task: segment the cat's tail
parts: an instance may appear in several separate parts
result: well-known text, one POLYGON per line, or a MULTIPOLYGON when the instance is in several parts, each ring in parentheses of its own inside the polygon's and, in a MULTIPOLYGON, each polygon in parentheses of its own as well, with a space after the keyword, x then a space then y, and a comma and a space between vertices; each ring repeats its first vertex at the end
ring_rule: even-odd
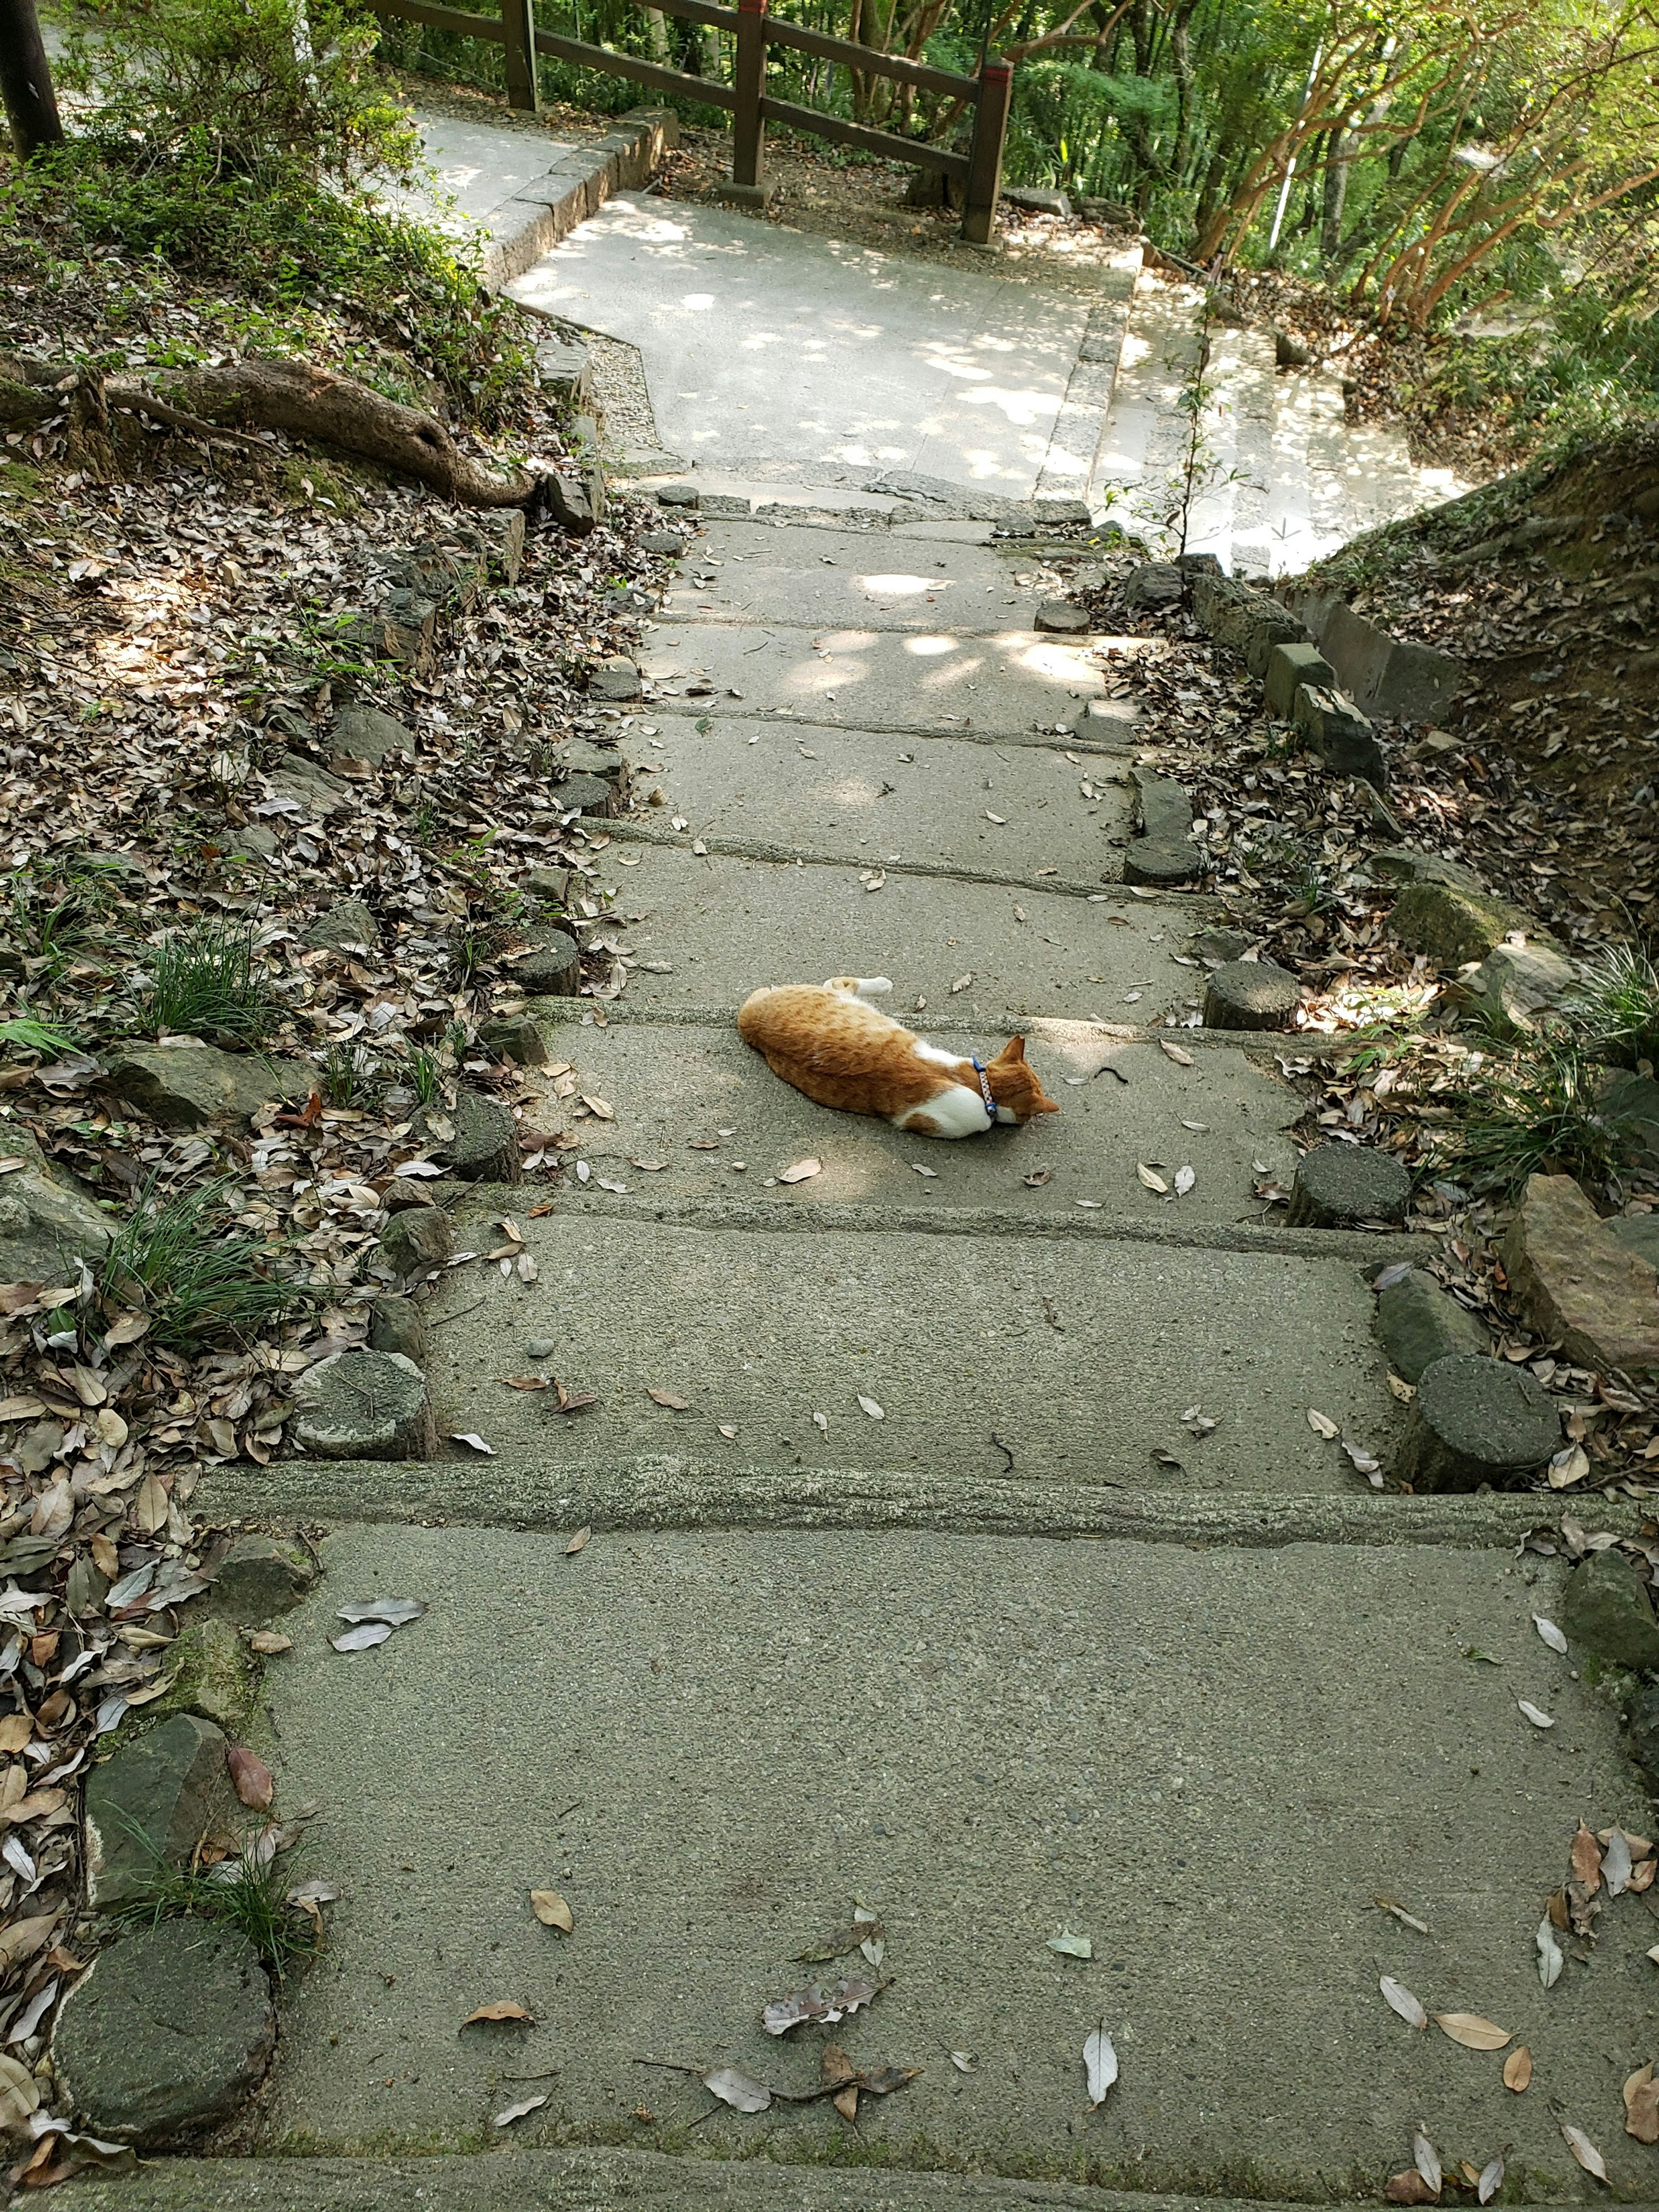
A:
POLYGON ((884 977, 859 978, 852 976, 839 976, 827 979, 824 988, 850 994, 860 999, 866 1000, 891 994, 894 987, 890 980, 884 977))

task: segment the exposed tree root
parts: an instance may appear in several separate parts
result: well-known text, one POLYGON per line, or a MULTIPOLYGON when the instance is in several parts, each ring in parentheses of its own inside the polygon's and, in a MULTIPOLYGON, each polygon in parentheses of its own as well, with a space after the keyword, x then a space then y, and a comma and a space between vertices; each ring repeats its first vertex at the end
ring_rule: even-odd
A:
POLYGON ((262 443, 249 429, 277 429, 300 440, 322 441, 410 476, 455 504, 484 507, 537 505, 542 480, 526 471, 498 477, 461 452, 437 417, 390 400, 352 379, 295 361, 251 356, 222 365, 165 372, 158 388, 123 377, 87 374, 64 380, 50 368, 11 356, 0 356, 0 421, 39 423, 67 411, 79 447, 103 474, 114 459, 107 426, 110 410, 142 413, 186 433, 258 450, 262 443))

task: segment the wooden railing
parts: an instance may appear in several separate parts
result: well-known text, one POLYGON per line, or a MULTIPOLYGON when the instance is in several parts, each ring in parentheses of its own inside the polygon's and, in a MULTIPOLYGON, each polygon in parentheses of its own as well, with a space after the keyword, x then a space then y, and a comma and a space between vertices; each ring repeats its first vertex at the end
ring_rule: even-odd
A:
POLYGON ((769 15, 766 0, 738 0, 735 9, 705 0, 654 0, 659 10, 730 33, 736 44, 732 85, 538 28, 532 0, 501 0, 501 16, 483 15, 422 0, 366 0, 377 14, 493 41, 504 46, 508 104, 532 112, 539 106, 535 58, 538 53, 613 74, 658 91, 733 111, 733 148, 730 197, 760 203, 770 196, 765 166, 765 127, 769 121, 946 176, 962 185, 963 209, 961 234, 972 242, 988 245, 992 238, 1012 88, 1012 66, 999 58, 988 58, 975 77, 945 71, 769 15), (767 45, 787 46, 854 70, 953 98, 974 112, 969 150, 965 154, 771 98, 765 93, 767 45))

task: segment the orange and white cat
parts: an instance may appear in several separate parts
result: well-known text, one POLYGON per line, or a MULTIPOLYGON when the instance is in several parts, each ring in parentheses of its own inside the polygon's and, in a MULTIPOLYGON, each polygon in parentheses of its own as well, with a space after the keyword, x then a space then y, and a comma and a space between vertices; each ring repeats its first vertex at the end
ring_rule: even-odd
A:
POLYGON ((736 1021, 742 1037, 765 1057, 775 1073, 817 1103, 840 1110, 879 1115, 908 1133, 952 1139, 977 1135, 996 1123, 1022 1125, 1036 1115, 1059 1111, 1024 1058, 1024 1040, 1017 1036, 988 1063, 949 1052, 921 1039, 867 1000, 893 990, 888 978, 836 977, 819 986, 787 986, 756 990, 740 1009, 736 1021))

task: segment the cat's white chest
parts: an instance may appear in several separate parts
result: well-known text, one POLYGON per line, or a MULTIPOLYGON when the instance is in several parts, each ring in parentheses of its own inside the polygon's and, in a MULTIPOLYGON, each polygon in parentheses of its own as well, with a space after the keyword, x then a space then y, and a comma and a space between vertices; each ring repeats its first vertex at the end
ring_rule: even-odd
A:
POLYGON ((990 1125, 984 1102, 977 1088, 971 1091, 959 1083, 952 1085, 923 1103, 891 1118, 895 1127, 908 1130, 923 1119, 933 1125, 928 1133, 950 1140, 981 1134, 990 1125))

